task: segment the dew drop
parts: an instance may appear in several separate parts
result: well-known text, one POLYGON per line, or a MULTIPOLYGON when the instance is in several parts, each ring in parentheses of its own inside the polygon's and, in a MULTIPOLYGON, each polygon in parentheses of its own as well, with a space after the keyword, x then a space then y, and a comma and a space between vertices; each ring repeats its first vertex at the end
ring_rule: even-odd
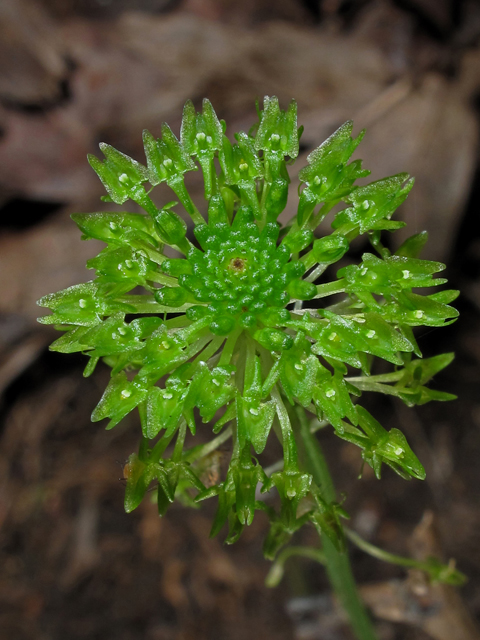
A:
POLYGON ((404 279, 408 279, 410 276, 410 271, 408 270, 404 270, 402 271, 403 277, 404 279))
POLYGON ((248 164, 244 162, 241 162, 239 165, 239 169, 242 171, 244 171, 248 170, 248 164))
POLYGON ((211 136, 206 136, 206 142, 210 145, 212 142, 213 141, 211 136))
POLYGON ((126 173, 122 173, 118 178, 121 183, 126 183, 128 180, 128 175, 126 173))
POLYGON ((164 392, 163 397, 168 400, 173 398, 173 394, 172 394, 168 392, 164 392))
POLYGON ((133 267, 133 263, 130 259, 126 259, 128 260, 125 260, 125 266, 129 269, 131 269, 133 267))
POLYGON ((80 299, 78 304, 81 308, 85 308, 87 305, 87 301, 84 299, 80 299))
POLYGON ((121 397, 125 399, 131 396, 131 391, 127 389, 125 389, 121 391, 121 397))
POLYGON ((326 397, 330 398, 336 395, 334 394, 336 393, 334 389, 328 389, 325 394, 326 396, 326 397))
POLYGON ((416 318, 420 319, 424 317, 424 311, 420 310, 416 310, 414 314, 416 318))
POLYGON ((206 133, 200 132, 196 134, 196 139, 199 141, 204 141, 206 137, 205 134, 206 133))
POLYGON ((213 377, 212 382, 215 386, 220 386, 220 382, 215 378, 214 379, 213 377))
POLYGON ((250 408, 249 411, 250 414, 256 416, 260 415, 259 414, 259 411, 253 408, 250 408))
POLYGON ((367 335, 368 338, 373 338, 376 334, 374 330, 369 330, 366 335, 367 335))
POLYGON ((116 332, 112 332, 111 337, 114 340, 116 340, 117 336, 116 332))
POLYGON ((395 450, 395 454, 399 456, 404 453, 403 448, 399 447, 398 446, 395 450))
POLYGON ((117 330, 119 334, 124 336, 125 334, 126 336, 126 331, 123 327, 119 327, 117 330))
POLYGON ((300 371, 303 371, 303 366, 301 364, 297 363, 294 366, 294 368, 300 371))
POLYGON ((329 340, 332 341, 336 339, 337 338, 337 334, 334 332, 332 332, 329 336, 329 340))
POLYGON ((362 204, 362 208, 365 210, 368 210, 370 208, 370 204, 368 200, 364 200, 362 204))
POLYGON ((170 158, 166 158, 163 162, 164 166, 167 167, 171 167, 173 163, 172 159, 170 158))

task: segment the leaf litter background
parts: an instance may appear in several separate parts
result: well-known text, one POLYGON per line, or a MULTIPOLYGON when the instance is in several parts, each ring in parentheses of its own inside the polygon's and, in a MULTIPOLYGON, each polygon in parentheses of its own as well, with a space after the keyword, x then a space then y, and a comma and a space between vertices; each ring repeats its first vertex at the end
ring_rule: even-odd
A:
MULTIPOLYGON (((288 561, 285 580, 275 591, 263 587, 269 564, 262 558, 261 539, 267 524, 260 515, 233 548, 208 538, 214 502, 195 512, 175 505, 161 521, 148 500, 130 516, 123 512, 122 466, 137 444, 138 426, 132 417, 108 433, 88 419, 110 375, 104 366, 90 379, 82 379, 83 358, 48 353, 54 330, 37 325, 35 299, 91 277, 83 265, 100 247, 83 242, 69 214, 107 208, 98 201, 103 189, 85 159, 102 140, 142 160, 141 130, 157 131, 164 120, 178 129, 184 100, 209 97, 232 131, 249 127, 255 115, 254 99, 276 94, 284 105, 295 96, 305 131, 299 168, 308 152, 348 118, 368 131, 359 153, 375 179, 404 170, 416 176, 416 187, 400 212, 410 234, 427 228, 431 237, 424 257, 447 261, 450 284, 462 290, 460 320, 446 330, 425 332, 419 340, 425 356, 455 349, 456 362, 435 381, 438 387, 459 394, 457 402, 407 409, 391 399, 371 399, 369 407, 387 428, 401 426, 427 469, 427 481, 407 483, 387 471, 379 483, 367 469, 359 481, 360 459, 354 448, 326 433, 321 436, 353 527, 365 538, 396 553, 454 558, 470 580, 459 592, 426 584, 422 575, 383 564, 352 550, 354 569, 382 640, 477 640, 480 599, 480 233, 477 222, 480 201, 479 140, 480 97, 480 3, 471 0, 127 0, 2 0, 0 7, 0 414, 0 640, 244 640, 341 640, 352 638, 320 567, 304 560, 288 561)), ((305 529, 296 542, 316 545, 316 533, 305 529)), ((201 199, 202 187, 195 175, 190 188, 201 199)), ((221 452, 208 473, 222 473, 221 452)), ((172 198, 157 188, 159 203, 172 198)))

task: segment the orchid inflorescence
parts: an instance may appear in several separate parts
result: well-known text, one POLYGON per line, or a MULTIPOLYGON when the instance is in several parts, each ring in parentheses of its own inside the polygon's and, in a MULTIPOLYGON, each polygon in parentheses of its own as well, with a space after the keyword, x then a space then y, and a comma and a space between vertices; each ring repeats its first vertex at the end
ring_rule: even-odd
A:
POLYGON ((458 296, 455 290, 420 295, 413 290, 447 282, 433 276, 445 268, 441 263, 417 258, 428 236, 424 231, 407 239, 394 254, 381 242, 381 233, 405 226, 391 217, 414 185, 408 174, 400 174, 357 187, 355 181, 368 175, 360 160, 349 161, 365 132, 352 139, 353 122, 346 122, 306 158, 308 165, 301 170, 297 214, 283 226, 277 221, 291 196, 288 168, 300 152, 296 102, 283 112, 276 97, 266 97, 256 125, 247 133, 237 133, 233 144, 225 134, 226 127, 206 98, 199 114, 191 101, 185 104, 179 140, 165 123, 159 139, 144 131, 145 166, 106 144, 99 145, 106 159, 88 158, 109 194, 102 199, 121 205, 130 199, 144 209, 145 213, 109 212, 72 215, 85 239, 96 238, 108 246, 86 264, 98 274, 94 280, 42 298, 38 303, 53 313, 39 320, 66 332, 50 348, 64 353, 83 352, 90 358, 84 375, 90 375, 101 357, 112 369, 112 377, 92 417, 95 422, 109 417, 109 430, 138 406, 143 434, 138 454, 132 454, 127 463, 125 509, 129 512, 137 507, 154 481, 161 516, 176 497, 190 504, 218 495, 218 507, 211 534, 215 535, 228 522, 228 542, 235 542, 258 508, 268 515, 272 525, 263 550, 271 559, 301 525, 309 521, 340 549, 345 545, 340 518, 347 516, 340 504, 326 500, 321 488, 299 462, 297 421, 312 413, 311 431, 329 423, 339 437, 358 446, 379 479, 383 463, 405 478, 424 479, 425 471, 399 429, 386 430, 357 400, 365 390, 396 396, 409 405, 454 398, 425 385, 453 359, 450 353, 423 360, 412 330, 417 326, 439 327, 453 322, 459 313, 448 304, 458 296), (207 458, 231 436, 234 443, 226 477, 206 477, 207 458), (185 174, 201 167, 205 183, 206 217, 197 209, 185 185, 185 174), (258 459, 272 437, 271 428, 283 447, 283 464, 264 470, 258 459), (354 265, 344 259, 351 241, 365 233, 373 249, 354 265), (213 441, 186 448, 187 429, 194 436, 199 421, 213 424, 213 441), (150 197, 150 188, 165 181, 178 199, 159 208, 150 197), (374 356, 393 364, 391 372, 374 375, 370 372, 374 356), (258 497, 276 487, 280 500, 279 512, 258 497), (333 233, 316 238, 317 227, 331 212, 333 233), (321 281, 325 270, 342 259, 336 279, 321 281), (174 212, 180 202, 187 217, 174 212), (191 237, 184 216, 194 224, 191 237))

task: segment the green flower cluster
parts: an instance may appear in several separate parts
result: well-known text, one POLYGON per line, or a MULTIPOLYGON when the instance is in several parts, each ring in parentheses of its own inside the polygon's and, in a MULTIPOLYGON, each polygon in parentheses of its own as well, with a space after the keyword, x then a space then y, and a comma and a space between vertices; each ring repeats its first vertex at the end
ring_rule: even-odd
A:
POLYGON ((381 233, 405 226, 391 218, 414 184, 405 173, 357 187, 354 182, 369 174, 352 155, 364 134, 352 139, 352 123, 348 121, 307 157, 308 165, 300 171, 301 188, 296 215, 283 227, 277 220, 290 195, 288 167, 299 153, 296 102, 283 111, 275 97, 266 97, 258 121, 249 133, 237 133, 233 144, 207 99, 200 114, 186 102, 179 140, 165 123, 159 140, 144 131, 145 166, 107 145, 100 145, 106 159, 88 158, 109 194, 104 199, 120 204, 131 199, 147 213, 97 213, 73 215, 85 239, 96 238, 108 246, 86 266, 96 270, 96 279, 44 297, 38 303, 53 313, 39 320, 66 332, 50 348, 66 353, 83 352, 90 358, 84 375, 90 375, 101 357, 112 369, 111 380, 91 419, 109 418, 110 429, 138 406, 143 434, 138 454, 132 454, 126 467, 126 511, 136 508, 153 482, 162 516, 176 497, 191 505, 218 495, 218 511, 211 531, 214 535, 228 522, 228 542, 234 542, 259 508, 268 514, 272 526, 265 544, 265 554, 272 558, 302 524, 309 521, 340 549, 345 542, 339 518, 347 516, 338 503, 328 501, 299 462, 299 422, 309 413, 322 424, 330 423, 338 436, 360 447, 364 459, 379 477, 384 463, 404 477, 425 478, 424 469, 398 428, 387 432, 357 401, 365 390, 395 395, 410 405, 454 397, 426 387, 430 379, 452 360, 451 353, 423 360, 412 330, 416 326, 442 326, 455 320, 458 312, 449 305, 458 292, 448 290, 426 295, 413 290, 445 283, 432 277, 445 266, 418 258, 427 233, 413 235, 393 254, 382 244, 381 233), (200 168, 205 181, 206 217, 197 209, 185 186, 185 173, 200 168), (207 473, 213 451, 231 437, 234 443, 226 477, 207 473), (274 432, 284 448, 283 466, 265 470, 255 455, 261 455, 274 432), (365 233, 375 253, 365 253, 359 265, 343 259, 353 239, 365 233), (202 445, 187 446, 188 429, 194 435, 198 421, 213 422, 214 440, 202 445), (151 186, 166 182, 178 200, 158 207, 149 196, 151 186), (370 375, 374 356, 395 365, 391 374, 370 375), (275 488, 281 500, 278 512, 258 496, 275 488), (316 238, 317 227, 331 211, 333 234, 316 238), (336 280, 321 282, 323 272, 343 258, 336 280), (193 225, 193 235, 187 232, 187 222, 174 210, 179 201, 193 225), (165 247, 175 250, 179 257, 167 257, 165 247), (330 305, 317 302, 335 295, 330 305))
MULTIPOLYGON (((232 226, 228 221, 227 212, 221 196, 213 196, 210 201, 209 214, 209 224, 198 225, 194 231, 202 250, 192 247, 188 251, 185 259, 170 259, 161 264, 165 273, 178 278, 179 287, 162 289, 156 293, 156 300, 166 305, 180 305, 189 301, 204 303, 189 308, 185 314, 191 321, 207 316, 211 316, 210 331, 217 335, 228 335, 237 325, 246 329, 261 326, 263 314, 270 309, 283 309, 293 297, 304 299, 314 298, 316 291, 316 286, 301 279, 306 269, 301 260, 291 260, 291 251, 285 243, 277 247, 279 228, 276 223, 267 223, 261 232, 255 221, 252 210, 249 206, 242 206, 236 214, 232 226)), ((311 242, 313 234, 308 231, 305 245, 311 242)), ((289 318, 289 313, 283 313, 284 319, 289 318)))

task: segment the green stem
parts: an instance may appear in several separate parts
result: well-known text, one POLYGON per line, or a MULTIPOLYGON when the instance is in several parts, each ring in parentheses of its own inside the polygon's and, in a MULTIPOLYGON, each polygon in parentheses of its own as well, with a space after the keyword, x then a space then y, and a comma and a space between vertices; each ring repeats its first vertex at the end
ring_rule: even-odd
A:
POLYGON ((219 366, 227 365, 230 363, 237 341, 243 330, 242 328, 237 328, 229 335, 223 348, 219 363, 219 366))
POLYGON ((293 556, 301 556, 317 562, 323 565, 325 564, 325 558, 323 550, 309 547, 289 546, 280 552, 272 565, 270 570, 266 578, 265 583, 266 587, 276 587, 280 582, 284 574, 284 566, 286 561, 293 556))
POLYGON ((136 307, 134 313, 184 313, 189 307, 193 306, 193 303, 186 303, 180 307, 170 307, 157 303, 154 297, 150 295, 141 295, 126 294, 116 298, 115 301, 136 307))
POLYGON ((183 448, 185 440, 187 426, 185 421, 182 421, 179 428, 177 438, 172 457, 172 461, 177 462, 181 460, 183 448))
POLYGON ((209 442, 199 448, 192 451, 187 452, 185 456, 185 461, 192 462, 198 460, 205 457, 217 449, 232 436, 232 427, 230 426, 224 430, 215 438, 209 442))
POLYGON ((205 224, 205 220, 196 207, 191 198, 185 185, 183 175, 181 177, 177 177, 171 180, 167 180, 168 186, 172 189, 179 199, 185 209, 192 219, 195 225, 205 224))
POLYGON ((462 573, 456 570, 453 561, 445 565, 434 559, 430 558, 430 561, 421 561, 391 553, 380 548, 370 543, 362 538, 355 532, 345 527, 345 533, 352 543, 371 556, 386 562, 409 568, 415 568, 423 571, 429 575, 431 580, 435 581, 444 582, 448 584, 460 585, 464 583, 465 577, 462 573))
POLYGON ((170 443, 178 429, 179 428, 185 428, 186 422, 184 418, 182 418, 180 423, 177 427, 168 437, 164 434, 157 442, 153 448, 150 455, 150 462, 155 463, 159 461, 163 454, 166 449, 170 443))
MULTIPOLYGON (((358 593, 347 553, 340 553, 327 536, 323 533, 321 537, 328 575, 335 592, 347 613, 352 627, 359 640, 378 640, 375 631, 358 593)), ((302 407, 297 406, 296 411, 300 425, 300 434, 302 442, 302 457, 306 470, 312 474, 314 480, 320 488, 323 499, 329 503, 334 502, 336 498, 334 485, 325 460, 323 453, 317 440, 310 430, 307 418, 302 407)))
POLYGON ((314 296, 314 299, 320 298, 343 292, 345 291, 345 281, 343 279, 335 281, 318 285, 317 288, 317 295, 314 296))
POLYGON ((284 468, 286 472, 294 471, 298 471, 298 456, 295 438, 292 428, 289 415, 278 390, 276 384, 270 393, 277 406, 277 414, 281 429, 282 442, 284 453, 284 468))
POLYGON ((205 349, 199 353, 199 354, 186 370, 183 373, 182 377, 185 381, 192 378, 196 372, 199 367, 201 362, 208 362, 211 357, 216 353, 224 341, 224 337, 214 337, 205 349))

